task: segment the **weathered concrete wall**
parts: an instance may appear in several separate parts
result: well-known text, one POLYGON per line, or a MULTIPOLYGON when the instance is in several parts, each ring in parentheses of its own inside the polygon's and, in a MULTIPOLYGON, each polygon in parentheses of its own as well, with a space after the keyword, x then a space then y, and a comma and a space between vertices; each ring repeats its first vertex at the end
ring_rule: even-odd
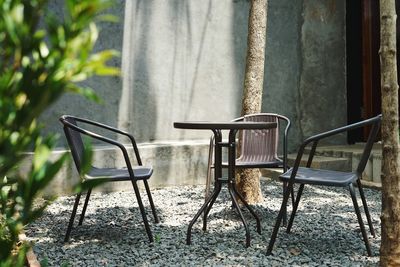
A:
MULTIPOLYGON (((100 105, 73 95, 63 96, 40 120, 46 124, 48 132, 63 132, 57 118, 64 113, 91 118, 126 130, 134 134, 139 143, 185 140, 206 140, 212 132, 174 129, 172 122, 186 120, 230 120, 240 115, 247 40, 247 24, 249 4, 248 0, 168 0, 118 0, 111 12, 120 18, 120 23, 103 23, 99 25, 101 30, 96 49, 115 49, 121 52, 121 57, 114 60, 111 64, 122 68, 122 77, 96 77, 84 84, 93 87, 104 102, 100 105)), ((318 1, 314 0, 293 1, 289 0, 270 0, 268 14, 266 66, 262 111, 280 113, 290 118, 293 124, 290 134, 289 149, 293 151, 304 138, 323 130, 346 124, 345 51, 345 0, 318 1)), ((155 156, 152 166, 167 164, 174 169, 173 155, 167 159, 160 154, 155 156)), ((60 13, 60 1, 52 3, 52 8, 60 13)), ((66 145, 62 136, 60 146, 66 145)), ((335 142, 344 142, 345 138, 340 138, 335 142)), ((207 157, 205 152, 198 157, 207 157)), ((193 174, 181 173, 182 176, 193 174)))
MULTIPOLYGON (((122 77, 96 77, 85 83, 95 89, 104 102, 100 105, 73 95, 66 95, 42 117, 50 132, 61 132, 57 118, 64 113, 88 117, 125 129, 133 133, 139 142, 167 140, 207 139, 209 132, 175 130, 172 126, 174 120, 229 120, 240 115, 247 33, 248 1, 244 0, 171 1, 151 0, 123 1, 119 0, 111 12, 120 18, 120 23, 102 23, 97 49, 113 48, 121 52, 121 57, 111 63, 122 68, 122 77)), ((331 0, 327 1, 307 0, 301 1, 281 0, 269 0, 268 18, 265 87, 263 99, 263 111, 280 113, 289 117, 294 123, 291 131, 292 149, 304 138, 319 131, 346 123, 345 52, 345 0, 331 0)), ((58 9, 58 5, 53 4, 53 9, 58 9)))
MULTIPOLYGON (((269 1, 267 39, 265 87, 263 99, 263 110, 276 112, 288 116, 292 121, 293 125, 290 131, 289 149, 296 149, 300 142, 313 134, 346 124, 347 120, 345 61, 345 0, 338 1, 334 0, 326 1, 311 0, 297 1, 284 0, 282 1, 269 1)), ((333 140, 333 143, 343 143, 347 140, 344 135, 333 140)))
POLYGON ((302 17, 302 1, 283 0, 281 1, 275 0, 269 2, 267 29, 266 60, 265 67, 265 79, 263 99, 263 112, 273 112, 287 116, 291 120, 292 124, 289 134, 289 150, 295 150, 303 138, 302 134, 300 130, 298 111, 299 94, 298 92, 301 68, 301 46, 300 42, 302 17))
POLYGON ((87 83, 105 100, 101 106, 76 96, 65 96, 43 118, 51 131, 61 131, 55 118, 64 113, 73 114, 92 118, 127 130, 133 133, 139 142, 166 140, 204 139, 209 137, 209 132, 175 130, 172 121, 185 120, 228 120, 239 116, 247 30, 247 1, 234 2, 229 0, 219 1, 205 0, 178 1, 139 0, 135 1, 119 1, 112 13, 121 18, 118 24, 104 23, 100 26, 102 31, 97 45, 98 49, 111 48, 122 51, 122 57, 113 63, 122 67, 122 78, 96 78, 87 83))
MULTIPOLYGON (((339 0, 319 1, 317 0, 303 0, 303 21, 301 29, 301 54, 302 58, 301 75, 299 89, 299 104, 298 113, 302 135, 306 137, 316 133, 330 129, 347 123, 346 83, 345 66, 345 0, 339 0)), ((334 140, 336 143, 345 142, 347 136, 342 136, 334 140)))

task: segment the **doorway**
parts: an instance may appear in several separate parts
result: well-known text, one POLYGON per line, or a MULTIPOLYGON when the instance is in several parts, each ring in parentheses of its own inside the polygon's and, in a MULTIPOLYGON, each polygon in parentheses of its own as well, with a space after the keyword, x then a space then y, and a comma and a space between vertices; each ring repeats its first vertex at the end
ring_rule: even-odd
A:
MULTIPOLYGON (((379 48, 380 42, 379 1, 373 0, 348 0, 346 3, 346 33, 347 67, 347 107, 348 123, 353 123, 376 115, 381 112, 380 72, 379 48)), ((366 132, 361 129, 348 134, 348 142, 352 143, 365 141, 366 136, 366 132)))
MULTIPOLYGON (((380 41, 380 24, 379 1, 373 0, 346 0, 346 44, 347 66, 347 107, 348 123, 352 123, 377 115, 381 113, 380 67, 379 51, 380 41)), ((352 143, 366 141, 366 131, 360 130, 348 134, 348 142, 352 143)), ((396 27, 397 35, 397 69, 399 78, 400 64, 400 21, 398 18, 396 27)), ((400 8, 400 0, 396 0, 396 13, 399 14, 400 8)))

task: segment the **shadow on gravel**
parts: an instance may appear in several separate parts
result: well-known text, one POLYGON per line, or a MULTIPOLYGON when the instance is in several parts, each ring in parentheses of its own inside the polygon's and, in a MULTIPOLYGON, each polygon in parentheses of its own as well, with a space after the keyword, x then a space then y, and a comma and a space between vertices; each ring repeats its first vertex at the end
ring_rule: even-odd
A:
MULTIPOLYGON (((335 266, 352 265, 373 266, 377 265, 380 240, 380 191, 366 189, 366 195, 377 236, 370 239, 374 257, 366 257, 366 252, 350 197, 346 190, 306 186, 291 233, 287 234, 281 226, 272 256, 265 256, 271 232, 281 203, 281 184, 271 181, 262 181, 264 201, 253 207, 262 220, 262 235, 257 234, 255 220, 244 208, 243 211, 251 233, 251 247, 245 249, 245 231, 236 211, 232 209, 226 190, 223 190, 210 212, 207 232, 202 232, 202 217, 195 225, 192 232, 192 245, 186 245, 186 233, 188 224, 204 201, 204 186, 189 186, 175 187, 153 190, 153 196, 161 222, 155 225, 146 197, 142 195, 148 215, 148 219, 155 239, 155 243, 149 243, 133 192, 116 192, 107 194, 93 193, 83 225, 77 226, 80 209, 77 215, 70 242, 64 244, 63 240, 74 200, 72 196, 60 198, 49 207, 43 217, 33 224, 27 227, 26 234, 34 243, 34 250, 40 260, 45 261, 51 266, 169 266, 174 265, 217 266, 255 266, 259 265, 280 266, 296 265, 303 266, 317 266, 326 265, 335 266)), ((288 209, 289 215, 291 210, 289 205, 288 209)))

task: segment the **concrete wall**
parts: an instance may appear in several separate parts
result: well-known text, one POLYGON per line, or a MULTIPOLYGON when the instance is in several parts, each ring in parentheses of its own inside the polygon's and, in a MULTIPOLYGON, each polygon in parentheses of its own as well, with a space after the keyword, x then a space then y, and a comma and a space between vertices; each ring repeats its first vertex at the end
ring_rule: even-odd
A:
MULTIPOLYGON (((245 0, 132 0, 126 1, 118 0, 111 12, 120 18, 120 23, 103 23, 99 25, 101 30, 96 49, 115 49, 121 52, 121 58, 115 59, 111 64, 122 68, 122 77, 96 77, 84 84, 93 87, 104 102, 100 105, 73 95, 65 95, 41 117, 48 132, 57 132, 62 135, 61 125, 57 120, 61 114, 69 114, 91 118, 126 130, 134 134, 139 143, 152 142, 156 146, 167 141, 206 140, 211 132, 173 129, 173 122, 185 120, 229 120, 240 115, 245 59, 249 2, 245 0)), ((288 116, 294 123, 290 133, 289 149, 294 151, 304 138, 320 131, 346 124, 345 51, 345 0, 319 0, 269 0, 265 84, 262 111, 275 112, 288 116)), ((167 160, 169 168, 176 163, 172 153, 169 158, 161 157, 149 158, 152 165, 163 164, 159 159, 167 160)), ((51 3, 53 10, 60 12, 60 1, 51 3)), ((59 146, 65 146, 63 135, 59 146)), ((198 156, 203 158, 207 157, 206 152, 198 156)), ((334 142, 345 142, 343 137, 334 142)), ((205 152, 207 145, 203 141, 205 152)))
POLYGON ((188 1, 139 0, 135 1, 118 1, 118 5, 112 11, 121 19, 119 24, 105 23, 101 25, 101 33, 97 48, 112 48, 122 52, 122 58, 112 63, 122 66, 122 78, 95 78, 88 82, 104 100, 103 106, 92 103, 77 96, 65 96, 43 118, 51 131, 60 131, 56 118, 63 113, 73 114, 92 118, 126 129, 134 134, 139 142, 170 140, 203 139, 208 137, 211 133, 177 130, 172 127, 173 121, 184 120, 229 120, 240 115, 240 106, 245 55, 247 30, 246 26, 248 5, 247 1, 234 2, 229 0, 219 1, 212 0, 200 1, 196 0, 188 1))
POLYGON ((302 62, 301 61, 301 28, 303 19, 302 14, 303 5, 301 1, 296 1, 286 0, 280 1, 269 1, 267 29, 266 59, 265 68, 265 79, 263 99, 263 111, 268 112, 274 112, 285 115, 291 120, 292 124, 289 134, 289 149, 293 150, 297 149, 297 145, 303 140, 298 112, 300 100, 299 97, 299 86, 302 62))
MULTIPOLYGON (((185 131, 173 129, 172 122, 179 120, 229 120, 240 115, 247 32, 248 0, 169 1, 155 0, 145 0, 127 1, 119 0, 112 10, 113 14, 120 18, 120 23, 103 23, 99 25, 101 30, 96 49, 112 48, 122 52, 121 58, 116 59, 110 64, 122 67, 122 77, 96 77, 85 83, 94 89, 105 102, 100 105, 73 95, 66 95, 42 117, 50 132, 61 132, 57 118, 65 113, 88 117, 129 130, 141 142, 168 140, 204 139, 209 135, 198 131, 185 131)), ((282 113, 293 121, 291 149, 295 149, 300 141, 313 133, 346 123, 345 52, 345 0, 331 0, 327 1, 309 0, 300 1, 282 0, 269 0, 266 65, 263 111, 282 113)), ((59 12, 59 4, 53 3, 53 9, 59 12)))
MULTIPOLYGON (((326 1, 313 0, 293 1, 277 1, 269 1, 265 85, 263 100, 263 110, 284 114, 292 120, 293 126, 290 131, 290 138, 289 149, 295 150, 302 140, 316 133, 330 129, 347 123, 346 83, 345 60, 345 0, 332 0, 326 1)), ((332 143, 342 143, 346 142, 346 135, 335 139, 332 143)))
MULTIPOLYGON (((144 165, 153 167, 153 174, 149 182, 151 188, 181 185, 205 184, 208 159, 208 142, 191 140, 189 141, 150 143, 142 143, 138 146, 144 165)), ((72 160, 66 163, 47 188, 42 192, 45 197, 49 196, 70 194, 74 185, 76 185, 80 180, 78 173, 72 160)), ((110 146, 97 146, 94 152, 92 164, 97 167, 111 167, 115 166, 121 168, 126 167, 124 159, 120 149, 110 146)), ((116 183, 105 183, 95 190, 105 192, 118 190, 127 191, 132 191, 132 186, 130 182, 120 182, 116 183)), ((33 157, 33 153, 27 153, 26 158, 19 169, 21 176, 29 170, 33 157)), ((63 149, 58 149, 52 152, 54 160, 60 157, 66 151, 63 149)), ((127 150, 130 156, 134 154, 132 147, 128 145, 127 150)), ((139 187, 143 187, 143 182, 138 182, 139 187)))
MULTIPOLYGON (((345 60, 345 1, 329 0, 330 1, 307 0, 303 0, 303 21, 301 29, 301 58, 302 63, 299 88, 299 98, 300 100, 298 112, 301 130, 303 136, 309 136, 317 132, 323 131, 339 125, 345 125, 347 121, 347 116, 345 60)), ((343 135, 342 138, 338 138, 336 142, 342 142, 347 139, 343 135)))

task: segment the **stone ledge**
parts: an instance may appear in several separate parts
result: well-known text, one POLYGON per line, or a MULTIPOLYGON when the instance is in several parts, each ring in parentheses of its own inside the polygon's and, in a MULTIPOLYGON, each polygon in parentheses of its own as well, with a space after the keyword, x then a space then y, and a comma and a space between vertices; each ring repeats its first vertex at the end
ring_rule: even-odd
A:
MULTIPOLYGON (((154 172, 148 184, 153 188, 176 185, 199 184, 205 184, 208 159, 209 139, 205 140, 175 141, 152 143, 142 143, 138 145, 143 164, 153 166, 154 172)), ((72 159, 67 162, 48 187, 44 190, 43 195, 45 197, 53 195, 65 195, 71 193, 72 186, 80 180, 72 159)), ((122 154, 119 149, 113 146, 94 146, 94 150, 93 165, 100 167, 110 167, 114 166, 121 167, 125 167, 125 162, 122 154)), ((128 182, 119 182, 117 183, 107 183, 96 189, 98 191, 107 192, 119 190, 132 190, 132 185, 128 182)), ((18 171, 22 174, 27 172, 31 166, 33 153, 27 153, 27 156, 20 166, 18 171)), ((59 148, 52 152, 52 159, 56 160, 64 153, 69 151, 59 148)), ((127 148, 129 155, 133 155, 133 149, 128 144, 127 148)), ((143 184, 139 182, 139 187, 143 184)))
MULTIPOLYGON (((327 169, 341 171, 350 171, 351 169, 351 163, 347 158, 339 157, 332 157, 328 156, 314 155, 313 160, 311 166, 312 168, 323 169, 327 169)), ((298 154, 291 154, 289 155, 288 156, 288 166, 293 166, 295 162, 297 155, 298 154)), ((301 160, 300 165, 301 166, 306 166, 308 159, 309 154, 304 154, 301 160)))
POLYGON ((382 189, 382 184, 380 182, 376 182, 368 181, 361 179, 361 182, 363 187, 375 189, 380 190, 382 189))

